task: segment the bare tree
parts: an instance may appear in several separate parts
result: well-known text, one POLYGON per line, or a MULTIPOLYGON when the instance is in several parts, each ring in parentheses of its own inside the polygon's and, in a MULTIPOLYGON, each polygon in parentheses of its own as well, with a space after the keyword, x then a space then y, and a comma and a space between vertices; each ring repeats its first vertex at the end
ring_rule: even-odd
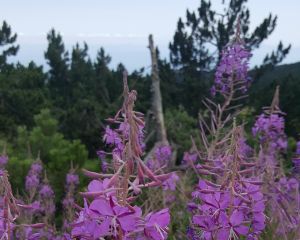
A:
POLYGON ((168 145, 167 135, 164 122, 162 99, 160 87, 160 82, 157 57, 157 52, 155 47, 154 44, 152 35, 149 35, 149 46, 151 57, 151 64, 152 68, 151 72, 152 86, 152 106, 154 114, 156 125, 156 142, 157 142, 161 144, 168 145))

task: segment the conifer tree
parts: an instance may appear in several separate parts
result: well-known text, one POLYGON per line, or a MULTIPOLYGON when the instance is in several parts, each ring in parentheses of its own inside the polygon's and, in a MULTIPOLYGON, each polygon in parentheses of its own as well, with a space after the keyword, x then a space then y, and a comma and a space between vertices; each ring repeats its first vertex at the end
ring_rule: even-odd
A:
MULTIPOLYGON (((62 36, 53 29, 47 34, 48 46, 47 50, 44 54, 48 64, 50 66, 49 75, 49 87, 51 90, 51 94, 53 98, 60 99, 64 96, 69 96, 68 90, 69 80, 68 76, 69 62, 68 52, 65 49, 64 42, 63 44, 62 36)), ((62 101, 60 104, 64 104, 62 101)))
POLYGON ((17 53, 19 49, 19 45, 15 45, 15 43, 17 39, 17 33, 13 34, 11 28, 6 22, 7 21, 3 21, 2 26, 0 29, 0 50, 1 48, 0 57, 0 70, 1 72, 8 68, 7 67, 11 66, 11 65, 7 63, 7 58, 10 56, 15 56, 17 53))

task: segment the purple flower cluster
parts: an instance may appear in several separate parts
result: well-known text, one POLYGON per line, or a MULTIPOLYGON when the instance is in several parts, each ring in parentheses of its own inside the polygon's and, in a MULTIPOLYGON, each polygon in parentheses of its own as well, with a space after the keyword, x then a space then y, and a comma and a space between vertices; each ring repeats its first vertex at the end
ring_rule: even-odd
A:
POLYGON ((287 238, 288 234, 293 231, 299 234, 300 216, 299 212, 300 210, 300 198, 299 187, 300 185, 297 179, 293 178, 281 177, 274 187, 274 193, 276 198, 275 201, 270 204, 272 215, 270 215, 271 221, 275 222, 277 226, 276 233, 279 236, 283 238, 287 238))
POLYGON ((189 152, 185 152, 183 158, 183 164, 189 165, 191 164, 195 164, 197 160, 198 156, 197 153, 189 152))
POLYGON ((25 185, 25 189, 29 192, 31 196, 34 195, 39 187, 41 181, 41 177, 43 169, 43 168, 40 161, 37 161, 32 164, 28 174, 26 177, 25 185))
POLYGON ((167 145, 165 146, 158 147, 155 151, 155 155, 157 159, 161 162, 161 161, 164 162, 170 159, 172 154, 172 151, 170 146, 167 145))
POLYGON ((4 210, 0 209, 0 239, 8 239, 9 234, 10 236, 12 235, 12 231, 14 228, 14 224, 12 223, 10 223, 10 232, 8 231, 7 226, 9 223, 6 222, 4 214, 4 210))
POLYGON ((171 173, 169 177, 164 181, 163 180, 162 187, 163 185, 163 190, 168 190, 175 191, 176 189, 176 185, 179 180, 179 176, 175 173, 171 173))
POLYGON ((87 239, 98 239, 101 237, 112 237, 117 238, 121 233, 122 239, 153 239, 157 240, 162 239, 166 239, 167 235, 167 227, 170 221, 170 216, 167 208, 155 213, 150 213, 144 217, 142 217, 142 211, 140 207, 127 205, 127 206, 120 205, 117 200, 117 190, 110 186, 110 179, 105 179, 102 181, 98 180, 94 180, 88 185, 88 191, 83 196, 94 198, 89 205, 87 199, 84 199, 84 208, 80 211, 79 216, 75 223, 73 224, 72 237, 81 237, 87 239))
MULTIPOLYGON (((300 238, 299 225, 300 221, 299 214, 300 207, 299 182, 296 178, 287 178, 285 175, 281 161, 282 161, 280 153, 287 149, 287 138, 284 132, 284 118, 278 114, 282 112, 280 111, 278 106, 279 102, 279 90, 277 89, 273 99, 271 107, 266 109, 268 110, 259 116, 252 130, 254 136, 258 136, 260 144, 260 148, 258 156, 258 169, 261 174, 260 178, 263 180, 263 192, 267 207, 271 227, 276 227, 276 231, 274 232, 274 236, 284 239, 288 239, 291 234, 295 237, 292 239, 300 238)), ((298 156, 297 153, 293 161, 295 166, 294 170, 296 174, 298 167, 298 156)))
POLYGON ((105 130, 105 133, 103 139, 105 143, 111 146, 115 147, 115 152, 121 153, 123 150, 124 146, 122 141, 118 133, 110 128, 108 125, 105 130))
POLYGON ((172 150, 170 146, 168 145, 164 145, 166 146, 160 146, 156 148, 152 158, 148 160, 147 165, 149 168, 155 171, 156 170, 162 169, 168 166, 170 159, 171 161, 172 154, 172 150))
POLYGON ((192 195, 193 201, 189 203, 188 208, 192 214, 192 225, 188 233, 191 239, 206 239, 204 240, 217 239, 223 240, 232 239, 239 239, 243 238, 250 239, 257 239, 264 229, 266 223, 264 197, 260 186, 262 182, 251 174, 255 171, 255 165, 251 156, 252 150, 247 144, 245 140, 242 127, 234 127, 230 135, 231 142, 226 147, 226 151, 217 152, 219 155, 213 159, 196 165, 192 164, 198 173, 207 175, 212 177, 212 181, 200 179, 198 185, 192 195))
POLYGON ((76 173, 75 175, 75 171, 72 167, 66 177, 66 194, 64 200, 63 198, 64 216, 64 220, 63 229, 68 232, 70 232, 71 223, 75 220, 75 213, 74 211, 75 201, 74 197, 76 188, 79 183, 79 177, 76 173))
POLYGON ((40 196, 43 198, 52 198, 54 195, 54 193, 51 187, 51 186, 46 183, 41 187, 40 192, 40 196))
POLYGON ((294 169, 293 168, 295 176, 299 179, 297 180, 300 180, 300 140, 298 143, 297 141, 296 151, 295 155, 292 160, 293 161, 294 169))
MULTIPOLYGON (((167 238, 168 226, 170 219, 169 209, 164 209, 157 212, 151 212, 144 216, 142 214, 142 209, 132 204, 137 195, 141 192, 142 188, 161 186, 165 183, 165 187, 175 188, 173 182, 176 177, 169 174, 162 174, 158 175, 145 164, 141 158, 144 149, 143 136, 144 123, 142 114, 132 110, 136 99, 136 91, 129 91, 126 76, 124 78, 124 101, 123 106, 114 119, 107 119, 112 125, 107 127, 103 138, 106 144, 112 148, 112 160, 110 168, 114 173, 97 173, 85 170, 85 174, 95 180, 91 181, 86 192, 80 193, 84 198, 84 206, 78 214, 78 217, 72 227, 72 238, 89 239, 98 239, 106 237, 113 239, 123 239, 127 240, 140 239, 146 239, 163 240, 167 238), (165 180, 169 180, 168 184, 165 180)), ((171 151, 164 147, 155 152, 160 161, 167 156, 171 155, 171 151)), ((103 152, 98 151, 98 155, 103 159, 103 152)))
POLYGON ((8 161, 8 156, 4 154, 3 154, 1 155, 0 156, 0 169, 4 169, 8 161))
POLYGON ((287 138, 284 132, 285 123, 284 122, 284 118, 276 114, 266 115, 268 114, 263 113, 258 117, 252 130, 253 135, 259 137, 260 144, 264 145, 262 144, 268 143, 268 147, 272 150, 285 150, 287 147, 287 138))
POLYGON ((69 172, 71 173, 68 173, 66 177, 66 181, 67 185, 78 185, 79 183, 79 177, 78 175, 73 173, 74 172, 69 172))
POLYGON ((215 76, 215 81, 213 87, 211 88, 211 92, 213 96, 218 92, 224 95, 228 95, 231 91, 232 88, 236 88, 243 93, 247 91, 248 86, 250 82, 250 78, 248 76, 248 64, 251 54, 245 47, 242 43, 238 42, 233 42, 225 47, 222 52, 222 56, 216 71, 215 76))
POLYGON ((106 154, 106 152, 102 150, 98 150, 97 153, 97 155, 101 162, 101 169, 103 173, 104 171, 104 173, 108 171, 108 167, 109 165, 106 159, 107 152, 106 154))
POLYGON ((236 182, 233 186, 229 186, 223 189, 220 187, 208 181, 200 180, 196 190, 192 193, 194 202, 188 205, 190 209, 193 213, 193 217, 192 221, 195 228, 201 234, 200 239, 208 240, 213 239, 227 240, 228 239, 239 239, 243 236, 247 237, 248 236, 257 237, 265 227, 265 217, 264 212, 265 208, 263 196, 260 190, 260 187, 251 183, 240 183, 236 182))
POLYGON ((299 155, 300 155, 300 141, 298 141, 296 145, 296 154, 299 155))
POLYGON ((48 180, 46 179, 45 178, 44 182, 41 187, 39 193, 40 201, 41 205, 41 209, 44 214, 44 218, 46 223, 51 223, 51 222, 53 219, 55 212, 55 204, 54 199, 55 197, 54 192, 49 184, 48 180))

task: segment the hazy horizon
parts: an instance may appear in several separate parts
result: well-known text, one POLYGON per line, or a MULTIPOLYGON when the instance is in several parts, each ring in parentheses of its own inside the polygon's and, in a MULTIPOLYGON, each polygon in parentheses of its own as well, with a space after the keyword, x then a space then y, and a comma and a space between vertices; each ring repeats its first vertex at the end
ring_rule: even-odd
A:
MULTIPOLYGON (((29 1, 14 0, 8 1, 0 0, 2 4, 1 15, 1 21, 5 20, 12 27, 12 31, 18 33, 18 42, 20 50, 17 56, 13 60, 25 64, 32 60, 39 64, 45 65, 44 52, 47 46, 46 34, 52 27, 62 34, 66 48, 70 50, 78 42, 82 45, 85 41, 89 47, 89 53, 92 59, 96 56, 96 51, 103 47, 112 58, 111 66, 115 67, 121 61, 130 71, 143 67, 147 68, 150 64, 149 51, 147 47, 148 42, 147 38, 151 32, 154 36, 155 44, 158 45, 162 58, 169 58, 168 44, 172 40, 179 17, 185 18, 186 9, 196 10, 200 1, 178 1, 166 0, 162 2, 157 0, 147 1, 130 0, 126 1, 116 0, 107 1, 83 0, 74 1, 66 0, 60 1, 56 0, 48 1, 27 0, 29 1)), ((278 24, 273 34, 264 42, 259 50, 255 51, 251 62, 252 66, 260 63, 265 55, 275 49, 281 39, 285 46, 292 43, 292 50, 283 63, 290 63, 300 61, 300 32, 294 30, 292 22, 297 19, 300 2, 295 0, 287 0, 283 2, 279 0, 267 0, 263 1, 255 0, 250 0, 248 4, 250 11, 251 30, 271 12, 278 15, 278 24)), ((213 5, 220 9, 221 0, 213 0, 213 5)))

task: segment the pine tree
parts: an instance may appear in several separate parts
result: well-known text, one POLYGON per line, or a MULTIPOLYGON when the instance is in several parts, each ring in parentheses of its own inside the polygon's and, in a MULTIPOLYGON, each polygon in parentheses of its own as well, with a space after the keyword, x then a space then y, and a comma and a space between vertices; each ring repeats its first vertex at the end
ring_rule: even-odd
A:
POLYGON ((7 21, 3 21, 2 28, 1 26, 0 33, 0 47, 2 51, 1 50, 0 57, 0 72, 2 72, 10 66, 12 65, 7 63, 7 58, 10 56, 15 56, 17 53, 19 49, 19 45, 14 45, 17 39, 17 34, 12 34, 11 27, 5 22, 7 21))
POLYGON ((69 79, 68 75, 69 65, 69 60, 68 53, 65 49, 64 44, 62 40, 62 36, 58 33, 57 34, 53 28, 48 34, 47 37, 48 42, 48 46, 47 50, 44 55, 50 67, 49 74, 49 87, 51 91, 51 95, 53 99, 56 99, 56 102, 62 105, 65 103, 62 100, 63 96, 66 97, 71 93, 68 92, 69 86, 69 79))

